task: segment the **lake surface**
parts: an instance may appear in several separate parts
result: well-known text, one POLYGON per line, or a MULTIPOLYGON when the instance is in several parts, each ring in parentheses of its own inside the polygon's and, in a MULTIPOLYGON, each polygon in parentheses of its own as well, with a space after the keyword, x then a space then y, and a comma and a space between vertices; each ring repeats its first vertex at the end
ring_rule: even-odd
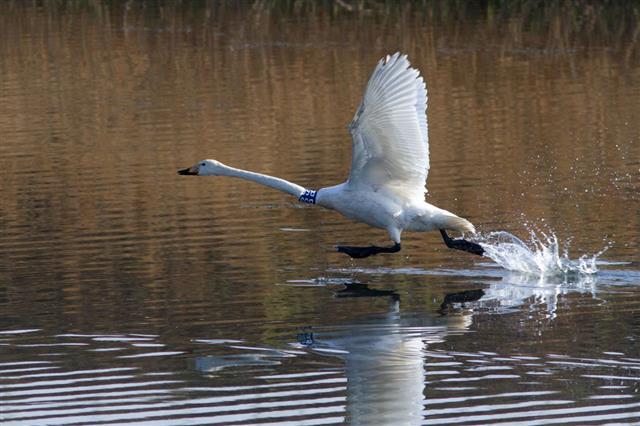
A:
POLYGON ((636 39, 640 30, 632 8, 575 11, 568 6, 507 10, 440 3, 422 8, 365 2, 365 10, 347 10, 350 2, 303 3, 43 2, 2 1, 0 7, 0 421, 3 425, 398 424, 639 424, 640 416, 640 53, 636 39), (176 170, 208 157, 238 167, 279 176, 313 189, 344 181, 350 164, 351 143, 347 128, 378 58, 398 50, 405 52, 427 79, 431 160, 428 201, 470 219, 483 232, 505 230, 526 239, 531 229, 555 234, 573 258, 601 251, 598 274, 539 278, 505 270, 489 260, 447 249, 437 233, 405 234, 401 253, 354 261, 335 251, 334 245, 386 244, 386 232, 352 223, 333 212, 299 205, 290 197, 241 180, 179 177, 176 170))

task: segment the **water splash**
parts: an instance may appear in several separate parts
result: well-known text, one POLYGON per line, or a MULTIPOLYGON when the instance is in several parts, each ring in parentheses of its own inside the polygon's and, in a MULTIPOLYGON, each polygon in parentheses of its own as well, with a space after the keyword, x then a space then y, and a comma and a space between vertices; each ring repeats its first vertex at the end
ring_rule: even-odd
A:
POLYGON ((594 255, 584 255, 577 259, 570 259, 567 248, 561 250, 559 241, 553 233, 548 235, 540 231, 541 237, 534 231, 530 231, 530 240, 528 244, 512 234, 504 231, 498 231, 481 236, 477 241, 485 250, 484 255, 490 258, 505 269, 540 276, 567 275, 589 275, 594 274, 598 271, 597 264, 598 257, 606 251, 608 246, 594 255))

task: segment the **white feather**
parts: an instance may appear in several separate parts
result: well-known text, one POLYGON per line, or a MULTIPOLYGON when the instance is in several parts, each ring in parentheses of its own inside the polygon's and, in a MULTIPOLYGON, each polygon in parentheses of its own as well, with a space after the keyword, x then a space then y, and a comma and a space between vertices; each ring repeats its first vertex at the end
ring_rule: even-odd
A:
POLYGON ((369 81, 362 101, 349 127, 353 142, 353 155, 348 184, 355 187, 372 187, 376 190, 385 188, 398 196, 413 201, 424 200, 425 188, 429 165, 428 129, 426 115, 427 93, 424 81, 417 70, 411 67, 406 55, 397 54, 380 60, 369 81))

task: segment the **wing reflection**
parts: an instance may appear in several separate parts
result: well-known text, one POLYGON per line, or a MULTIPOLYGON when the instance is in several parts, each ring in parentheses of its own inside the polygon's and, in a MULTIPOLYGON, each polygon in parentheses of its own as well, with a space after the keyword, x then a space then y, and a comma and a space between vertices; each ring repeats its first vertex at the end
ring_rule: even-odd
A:
MULTIPOLYGON (((321 353, 334 355, 344 359, 347 381, 347 408, 350 423, 357 425, 396 424, 422 424, 425 399, 425 352, 429 344, 442 341, 448 334, 465 332, 472 322, 471 312, 456 316, 433 315, 426 312, 405 313, 400 310, 400 296, 392 291, 372 290, 364 284, 346 284, 344 288, 336 293, 336 297, 390 297, 389 309, 386 313, 368 316, 354 322, 337 326, 325 331, 321 329, 314 334, 311 349, 321 353)), ((481 296, 476 292, 474 296, 467 295, 468 299, 481 296)))

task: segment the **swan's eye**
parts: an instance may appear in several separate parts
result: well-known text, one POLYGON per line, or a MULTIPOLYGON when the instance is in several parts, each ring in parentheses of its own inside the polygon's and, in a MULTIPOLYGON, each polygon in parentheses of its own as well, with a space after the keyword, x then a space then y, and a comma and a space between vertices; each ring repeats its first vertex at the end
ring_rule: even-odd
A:
POLYGON ((201 166, 204 167, 205 165, 204 161, 202 164, 201 162, 201 166))

